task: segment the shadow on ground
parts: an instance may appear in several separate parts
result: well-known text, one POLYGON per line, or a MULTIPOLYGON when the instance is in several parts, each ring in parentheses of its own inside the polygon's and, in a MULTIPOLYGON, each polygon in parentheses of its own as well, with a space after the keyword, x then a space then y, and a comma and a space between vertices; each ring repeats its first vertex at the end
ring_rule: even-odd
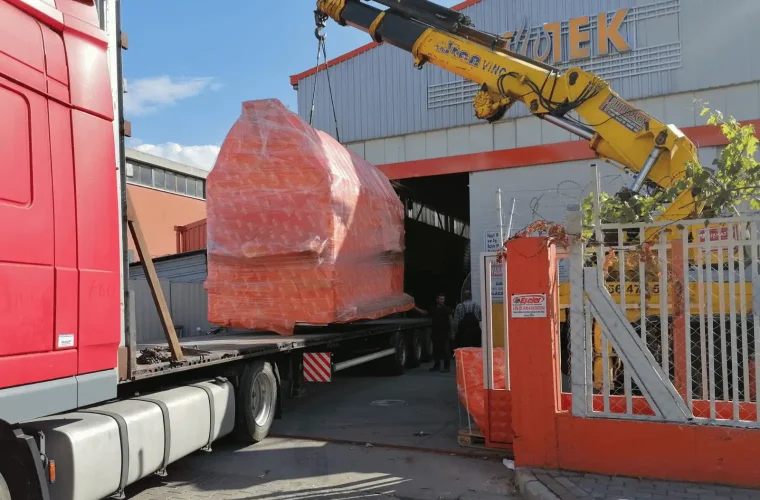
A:
POLYGON ((457 441, 458 429, 467 427, 467 416, 458 403, 455 370, 453 364, 451 373, 429 373, 430 362, 401 376, 391 377, 377 376, 372 365, 351 370, 341 374, 327 384, 307 383, 307 394, 300 398, 284 401, 284 417, 274 423, 271 433, 275 435, 330 440, 342 442, 366 443, 444 451, 463 452, 457 441))
POLYGON ((228 443, 217 447, 210 453, 198 452, 172 465, 166 478, 150 477, 127 489, 127 497, 136 500, 214 498, 260 500, 305 500, 310 499, 343 500, 362 498, 432 500, 446 499, 477 500, 505 499, 514 496, 513 473, 498 460, 485 458, 469 458, 449 455, 387 449, 280 438, 269 438, 260 444, 240 449, 228 443))
POLYGON ((198 452, 170 466, 168 478, 149 477, 127 489, 128 497, 137 500, 216 498, 258 500, 305 500, 310 499, 343 500, 363 498, 429 500, 485 500, 510 498, 514 494, 513 473, 502 464, 501 456, 488 453, 477 457, 459 456, 464 452, 475 452, 460 447, 457 442, 458 428, 466 426, 466 416, 460 412, 456 391, 455 370, 448 374, 428 372, 429 364, 395 377, 379 376, 375 364, 345 371, 328 384, 308 384, 305 397, 284 400, 283 419, 275 421, 268 440, 242 449, 229 439, 217 444, 211 453, 198 452))

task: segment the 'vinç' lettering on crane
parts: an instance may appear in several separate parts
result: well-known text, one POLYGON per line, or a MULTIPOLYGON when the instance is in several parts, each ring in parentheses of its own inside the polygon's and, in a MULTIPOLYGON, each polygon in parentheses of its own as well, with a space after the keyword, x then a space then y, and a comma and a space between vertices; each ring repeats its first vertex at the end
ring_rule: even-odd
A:
POLYGON ((492 62, 488 61, 484 61, 483 66, 483 70, 495 75, 499 75, 507 72, 506 68, 492 62))

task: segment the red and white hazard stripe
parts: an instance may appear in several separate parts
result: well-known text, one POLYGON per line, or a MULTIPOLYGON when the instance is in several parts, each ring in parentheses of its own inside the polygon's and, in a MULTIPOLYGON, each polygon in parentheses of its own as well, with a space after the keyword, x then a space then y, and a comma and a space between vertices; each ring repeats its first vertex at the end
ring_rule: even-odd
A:
POLYGON ((307 382, 330 382, 332 370, 331 365, 331 353, 304 353, 303 358, 303 370, 304 380, 307 382))

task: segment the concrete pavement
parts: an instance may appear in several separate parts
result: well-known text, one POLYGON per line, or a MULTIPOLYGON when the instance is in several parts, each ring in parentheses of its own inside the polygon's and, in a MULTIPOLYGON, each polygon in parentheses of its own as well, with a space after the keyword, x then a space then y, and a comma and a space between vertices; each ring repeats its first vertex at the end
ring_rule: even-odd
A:
POLYGON ((337 377, 330 384, 308 384, 305 397, 284 400, 283 419, 275 421, 269 438, 258 445, 242 448, 231 442, 216 445, 211 453, 199 452, 170 466, 167 478, 149 477, 127 489, 128 498, 136 500, 195 500, 200 499, 305 500, 309 499, 342 500, 366 498, 420 500, 506 500, 519 497, 514 486, 514 472, 502 465, 501 456, 489 453, 473 458, 458 455, 467 451, 457 444, 457 431, 460 425, 455 374, 428 373, 429 364, 396 377, 377 376, 369 367, 360 367, 337 377), (357 444, 338 444, 333 441, 352 442, 357 444))
POLYGON ((587 499, 636 500, 663 500, 667 499, 682 500, 760 500, 760 491, 716 485, 687 483, 667 481, 658 481, 642 479, 563 471, 551 471, 540 469, 518 468, 516 475, 516 485, 527 500, 564 500, 587 499))
POLYGON ((374 376, 371 370, 361 367, 345 375, 339 375, 330 383, 307 385, 307 393, 303 398, 284 400, 284 418, 274 422, 271 432, 274 435, 379 444, 458 452, 466 451, 457 444, 457 429, 466 427, 466 414, 459 411, 455 370, 448 374, 428 372, 430 362, 401 376, 374 376))
POLYGON ((368 498, 418 500, 505 500, 517 498, 513 482, 514 473, 505 467, 500 460, 487 458, 469 458, 445 454, 395 450, 387 448, 330 444, 323 442, 281 438, 270 438, 257 445, 239 449, 233 445, 217 445, 211 453, 199 452, 172 465, 166 478, 150 477, 127 489, 127 497, 136 500, 244 499, 249 500, 304 500, 309 499, 342 500, 368 498))

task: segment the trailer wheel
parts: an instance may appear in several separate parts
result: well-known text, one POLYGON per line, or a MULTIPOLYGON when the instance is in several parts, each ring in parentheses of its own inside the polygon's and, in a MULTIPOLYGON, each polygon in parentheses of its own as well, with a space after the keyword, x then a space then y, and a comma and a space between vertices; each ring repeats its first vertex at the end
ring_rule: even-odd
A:
POLYGON ((405 371, 407 361, 409 353, 409 346, 404 334, 401 332, 397 332, 391 336, 392 347, 396 348, 393 356, 389 356, 389 371, 391 375, 402 375, 405 371))
POLYGON ((246 365, 241 376, 236 398, 237 422, 237 432, 238 438, 247 443, 257 443, 263 440, 267 436, 275 416, 278 398, 278 383, 272 364, 266 361, 258 360, 246 365))
POLYGON ((0 475, 0 500, 11 500, 11 497, 9 488, 1 472, 0 475))
POLYGON ((422 354, 420 359, 423 363, 431 361, 433 358, 433 345, 432 338, 430 330, 425 329, 421 334, 422 344, 422 354))
POLYGON ((409 354, 407 364, 408 368, 416 368, 420 366, 423 352, 423 338, 422 334, 418 329, 408 334, 409 349, 408 347, 409 354))

